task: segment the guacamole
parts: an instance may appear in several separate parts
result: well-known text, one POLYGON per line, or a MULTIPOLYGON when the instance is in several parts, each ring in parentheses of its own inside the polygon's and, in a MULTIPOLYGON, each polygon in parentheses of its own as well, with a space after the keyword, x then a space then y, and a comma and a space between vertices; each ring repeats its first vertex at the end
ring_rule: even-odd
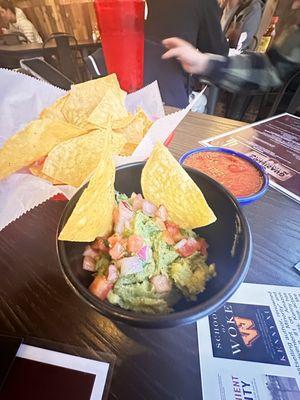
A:
POLYGON ((95 277, 89 289, 96 296, 102 300, 129 310, 146 313, 165 313, 172 312, 173 305, 183 296, 187 299, 194 301, 199 293, 203 292, 207 281, 216 275, 214 264, 207 265, 207 243, 203 238, 199 238, 192 230, 184 230, 169 220, 167 211, 164 206, 157 207, 138 194, 133 193, 129 199, 126 195, 117 194, 114 215, 114 228, 112 234, 106 238, 97 238, 92 244, 87 246, 84 253, 83 268, 94 273, 95 277))

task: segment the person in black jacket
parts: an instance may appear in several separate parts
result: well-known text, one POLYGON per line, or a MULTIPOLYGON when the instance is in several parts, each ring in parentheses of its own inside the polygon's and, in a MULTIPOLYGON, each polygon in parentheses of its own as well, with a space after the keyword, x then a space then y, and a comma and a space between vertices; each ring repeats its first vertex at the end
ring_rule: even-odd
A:
MULTIPOLYGON (((180 62, 187 73, 196 74, 203 77, 214 84, 226 90, 233 92, 257 90, 263 91, 267 91, 275 87, 279 87, 300 68, 300 25, 293 25, 287 27, 275 41, 270 49, 266 54, 258 53, 254 53, 239 55, 232 57, 216 56, 199 52, 189 43, 179 38, 169 38, 164 40, 163 43, 168 50, 163 56, 163 59, 168 60, 173 57, 180 62)), ((291 0, 291 6, 292 10, 300 10, 300 0, 291 0)))
POLYGON ((159 83, 163 99, 166 104, 184 108, 188 103, 188 97, 192 87, 192 83, 189 75, 184 72, 179 63, 175 60, 171 60, 165 65, 161 60, 161 56, 164 51, 161 41, 166 38, 176 36, 189 42, 201 52, 205 52, 222 55, 228 55, 228 45, 220 24, 221 12, 217 0, 147 0, 148 10, 148 15, 145 24, 145 84, 149 83, 157 79, 159 83))
POLYGON ((216 0, 147 0, 148 8, 148 15, 145 24, 145 35, 147 39, 159 42, 168 37, 179 37, 187 41, 202 52, 206 52, 223 55, 227 55, 228 51, 228 44, 222 31, 220 21, 221 15, 221 11, 216 0))

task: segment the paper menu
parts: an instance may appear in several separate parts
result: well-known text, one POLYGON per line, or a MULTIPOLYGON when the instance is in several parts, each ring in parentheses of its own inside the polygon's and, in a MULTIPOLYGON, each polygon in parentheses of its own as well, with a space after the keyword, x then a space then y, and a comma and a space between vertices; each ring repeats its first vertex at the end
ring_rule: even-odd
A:
POLYGON ((226 400, 299 400, 300 396, 300 296, 300 289, 292 287, 243 283, 238 290, 225 305, 208 317, 198 321, 197 325, 203 400, 219 399, 226 400))
MULTIPOLYGON (((42 109, 48 106, 65 93, 65 92, 46 83, 31 77, 8 70, 0 69, 0 82, 1 86, 0 113, 1 117, 0 128, 0 148, 7 139, 33 119, 37 118, 42 109)), ((0 231, 12 222, 28 211, 47 200, 56 194, 63 193, 69 199, 77 190, 69 186, 54 186, 48 182, 23 171, 12 175, 0 182, 0 231)), ((132 157, 118 158, 117 165, 135 161, 145 160, 158 140, 164 142, 170 134, 190 109, 190 106, 178 113, 165 117, 162 101, 157 82, 155 82, 137 92, 127 96, 126 103, 129 110, 135 110, 139 105, 151 117, 158 119, 138 147, 132 157)))

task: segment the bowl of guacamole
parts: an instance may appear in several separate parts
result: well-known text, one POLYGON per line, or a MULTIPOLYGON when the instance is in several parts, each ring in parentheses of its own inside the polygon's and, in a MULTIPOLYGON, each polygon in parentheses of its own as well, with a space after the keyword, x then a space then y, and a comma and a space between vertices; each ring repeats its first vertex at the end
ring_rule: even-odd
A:
MULTIPOLYGON (((156 207, 141 196, 141 174, 145 163, 134 163, 117 168, 115 185, 116 195, 116 205, 114 211, 114 229, 109 236, 96 238, 93 243, 78 243, 57 241, 57 250, 61 268, 69 284, 80 298, 100 313, 111 319, 144 328, 163 328, 192 323, 212 313, 224 304, 235 291, 243 280, 249 267, 252 249, 251 233, 247 221, 234 197, 223 187, 211 178, 195 170, 183 167, 201 190, 216 214, 216 223, 194 230, 183 229, 171 220, 164 206, 156 207)), ((66 206, 58 228, 59 233, 72 212, 84 188, 83 186, 66 206)))

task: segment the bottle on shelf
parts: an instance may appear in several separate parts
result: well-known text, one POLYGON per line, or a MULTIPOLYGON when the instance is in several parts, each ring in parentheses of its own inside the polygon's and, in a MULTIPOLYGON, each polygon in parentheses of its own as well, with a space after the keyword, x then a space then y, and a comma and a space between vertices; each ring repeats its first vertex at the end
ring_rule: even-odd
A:
POLYGON ((271 21, 270 25, 265 33, 262 37, 259 45, 257 49, 257 52, 264 53, 269 49, 272 43, 272 42, 276 35, 276 26, 279 21, 279 17, 277 16, 273 16, 271 21))

